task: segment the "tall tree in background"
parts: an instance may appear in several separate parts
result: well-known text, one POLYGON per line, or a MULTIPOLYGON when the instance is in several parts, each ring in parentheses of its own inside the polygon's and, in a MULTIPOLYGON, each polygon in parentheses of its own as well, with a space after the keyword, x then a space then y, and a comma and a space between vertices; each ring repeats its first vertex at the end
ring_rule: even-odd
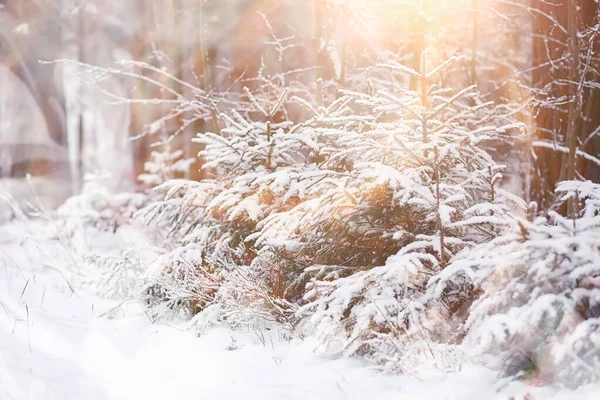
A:
POLYGON ((534 177, 532 189, 532 199, 537 200, 543 208, 550 207, 555 203, 553 193, 558 180, 581 178, 596 180, 600 173, 600 165, 597 157, 600 151, 599 129, 600 125, 600 81, 598 52, 600 48, 599 15, 599 3, 595 0, 531 0, 532 29, 533 37, 532 45, 533 85, 538 107, 535 118, 534 165, 534 177))

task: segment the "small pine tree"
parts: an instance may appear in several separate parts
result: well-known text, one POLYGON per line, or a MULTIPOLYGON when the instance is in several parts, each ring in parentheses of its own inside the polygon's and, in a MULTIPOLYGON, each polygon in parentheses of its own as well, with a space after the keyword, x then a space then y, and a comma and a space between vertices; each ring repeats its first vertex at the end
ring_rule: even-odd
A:
POLYGON ((458 256, 446 270, 431 283, 432 297, 443 300, 448 296, 449 288, 470 287, 475 290, 462 292, 462 296, 475 295, 464 328, 468 334, 467 341, 476 352, 487 352, 500 356, 504 375, 529 380, 537 384, 551 384, 577 386, 598 380, 599 355, 597 347, 600 322, 600 249, 597 244, 600 233, 600 185, 589 182, 566 181, 559 184, 557 190, 563 201, 573 200, 580 211, 575 219, 565 218, 554 212, 549 212, 547 217, 514 220, 513 227, 508 233, 458 256))
POLYGON ((189 171, 190 167, 194 162, 194 159, 183 159, 184 150, 172 150, 169 138, 167 138, 154 144, 155 148, 159 147, 161 151, 155 150, 150 153, 150 160, 144 164, 145 173, 139 175, 138 180, 147 187, 155 187, 160 185, 167 181, 183 177, 189 171))
POLYGON ((263 234, 285 238, 281 230, 273 230, 274 226, 286 226, 297 242, 295 251, 284 250, 287 259, 300 260, 310 267, 302 271, 309 283, 300 314, 311 319, 324 343, 330 343, 341 336, 344 352, 349 355, 365 353, 388 368, 397 368, 408 351, 405 344, 410 341, 443 339, 433 324, 427 325, 424 316, 427 311, 425 292, 430 279, 441 272, 459 251, 490 240, 503 232, 511 218, 509 202, 524 208, 523 202, 498 187, 502 166, 496 165, 480 144, 518 126, 489 126, 479 123, 486 106, 473 105, 474 86, 454 93, 433 83, 435 76, 455 60, 451 60, 430 71, 424 53, 420 73, 395 63, 379 67, 417 77, 422 84, 419 92, 401 90, 395 93, 382 89, 373 93, 345 92, 345 96, 364 108, 369 118, 363 120, 361 128, 338 133, 338 146, 329 159, 330 166, 343 164, 352 166, 321 187, 318 199, 298 206, 302 213, 292 213, 295 221, 286 221, 284 215, 274 215, 264 225, 263 234))

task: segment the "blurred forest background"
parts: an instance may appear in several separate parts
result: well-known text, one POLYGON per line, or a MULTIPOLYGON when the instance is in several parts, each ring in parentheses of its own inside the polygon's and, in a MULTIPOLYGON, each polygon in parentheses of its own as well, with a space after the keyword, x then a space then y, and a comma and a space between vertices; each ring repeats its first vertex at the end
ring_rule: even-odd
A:
MULTIPOLYGON (((285 0, 0 0, 0 173, 5 185, 30 173, 38 180, 49 178, 61 184, 44 188, 62 201, 67 194, 78 191, 85 172, 109 172, 115 189, 136 185, 136 176, 142 173, 156 138, 143 132, 170 134, 182 130, 172 147, 184 149, 186 156, 194 157, 198 151, 190 138, 214 126, 216 118, 190 106, 164 119, 172 110, 174 96, 163 84, 193 101, 195 95, 184 82, 208 92, 242 93, 243 86, 257 86, 262 65, 277 64, 264 58, 274 36, 288 38, 285 59, 280 69, 290 72, 290 78, 310 84, 320 77, 336 89, 348 86, 353 72, 377 62, 393 59, 418 70, 421 51, 427 49, 441 61, 455 54, 467 55, 459 72, 469 83, 476 84, 487 99, 510 108, 527 127, 523 140, 495 149, 496 157, 509 164, 511 191, 549 207, 556 181, 566 178, 569 141, 576 143, 577 173, 584 178, 596 180, 600 174, 600 94, 599 59, 600 35, 593 29, 598 17, 598 1, 588 0, 573 2, 555 0, 373 1, 285 0), (134 72, 90 80, 82 79, 83 64, 52 62, 63 58, 98 67, 113 68, 118 60, 142 61, 164 73, 142 68, 134 72), (143 101, 139 99, 161 99, 166 101, 143 101), (149 79, 137 79, 135 73, 149 79), (177 79, 165 79, 166 74, 177 79)), ((219 112, 232 105, 218 104, 219 112)), ((198 164, 189 173, 198 174, 198 164)))

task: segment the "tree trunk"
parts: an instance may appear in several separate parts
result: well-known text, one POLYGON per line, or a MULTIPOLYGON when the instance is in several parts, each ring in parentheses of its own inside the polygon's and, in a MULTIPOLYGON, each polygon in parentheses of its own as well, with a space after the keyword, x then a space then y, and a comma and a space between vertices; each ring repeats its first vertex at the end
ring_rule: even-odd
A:
POLYGON ((580 48, 581 34, 587 32, 597 22, 598 4, 593 0, 574 1, 570 0, 531 0, 533 44, 532 54, 533 74, 533 85, 538 101, 539 107, 535 116, 535 139, 549 141, 556 144, 556 149, 534 148, 534 177, 531 189, 531 198, 539 203, 542 208, 549 208, 553 206, 555 198, 554 191, 556 183, 562 179, 573 179, 581 175, 585 178, 598 180, 597 167, 591 167, 576 157, 577 152, 583 150, 582 143, 588 151, 596 150, 592 155, 597 156, 597 139, 590 139, 584 143, 588 135, 600 125, 597 113, 585 111, 592 110, 598 100, 598 90, 581 87, 582 79, 598 81, 599 76, 593 76, 589 70, 583 78, 585 60, 580 60, 580 55, 587 52, 589 46, 598 47, 597 39, 585 44, 586 48, 580 48))

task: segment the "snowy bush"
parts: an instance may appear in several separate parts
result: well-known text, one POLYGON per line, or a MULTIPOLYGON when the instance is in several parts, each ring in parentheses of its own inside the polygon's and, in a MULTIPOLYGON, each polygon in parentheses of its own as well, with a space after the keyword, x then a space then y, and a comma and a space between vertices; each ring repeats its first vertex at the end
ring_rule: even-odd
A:
POLYGON ((430 285, 434 296, 447 302, 452 288, 471 287, 458 295, 466 302, 474 301, 464 328, 468 333, 467 342, 476 344, 478 350, 499 355, 502 361, 504 375, 530 380, 539 384, 560 384, 578 386, 599 379, 600 355, 598 351, 600 319, 600 249, 598 239, 600 235, 600 185, 589 182, 566 181, 559 184, 557 191, 564 201, 573 200, 581 211, 576 219, 569 219, 550 211, 547 217, 539 217, 530 221, 518 220, 510 232, 488 243, 461 254, 430 285))
MULTIPOLYGON (((425 54, 420 73, 398 64, 385 65, 380 67, 419 78, 423 87, 420 93, 402 90, 396 93, 383 89, 371 94, 348 92, 355 102, 368 108, 367 115, 375 117, 360 131, 350 131, 339 140, 348 147, 341 151, 354 167, 330 189, 323 191, 315 209, 305 218, 298 218, 295 231, 302 232, 297 244, 303 251, 314 247, 313 266, 305 270, 311 278, 301 311, 316 324, 317 333, 326 343, 340 341, 346 355, 366 354, 387 368, 396 369, 408 364, 401 356, 410 353, 406 344, 418 341, 448 340, 447 330, 440 330, 433 315, 427 315, 425 293, 429 279, 441 272, 460 250, 492 239, 504 231, 511 218, 510 203, 523 208, 523 202, 498 187, 501 169, 481 147, 482 141, 495 139, 518 125, 499 126, 489 125, 480 117, 490 105, 478 103, 472 87, 457 92, 434 85, 436 74, 451 64, 452 60, 429 72, 425 54), (322 256, 327 252, 335 257, 328 259, 322 256)), ((265 234, 276 235, 273 224, 266 223, 265 234)))
POLYGON ((103 231, 115 231, 122 225, 130 223, 133 219, 136 212, 140 209, 145 206, 147 201, 145 196, 141 194, 131 193, 113 193, 101 182, 106 178, 88 175, 83 188, 80 194, 69 198, 57 211, 58 216, 68 222, 77 223, 103 231))
POLYGON ((496 164, 480 145, 487 140, 495 140, 520 127, 516 125, 495 125, 498 119, 490 118, 490 104, 480 102, 472 86, 457 92, 436 86, 437 75, 454 62, 454 58, 430 71, 424 53, 421 74, 398 64, 381 65, 377 70, 418 77, 423 86, 421 91, 378 89, 368 73, 364 92, 344 91, 328 107, 319 95, 315 103, 296 97, 289 99, 305 109, 307 118, 296 125, 290 121, 273 122, 274 115, 286 104, 287 91, 258 96, 247 90, 248 101, 262 117, 259 121, 235 112, 222 116, 226 126, 218 133, 198 134, 204 168, 213 175, 200 182, 169 180, 156 189, 165 193, 165 199, 154 202, 141 212, 150 217, 169 215, 172 232, 180 232, 180 246, 157 260, 149 294, 196 312, 218 302, 225 318, 243 320, 256 314, 294 328, 300 320, 313 319, 319 336, 326 343, 342 335, 345 354, 372 354, 378 363, 398 365, 399 343, 418 334, 420 340, 440 339, 429 335, 436 330, 421 325, 426 307, 422 298, 430 278, 440 272, 461 249, 494 239, 510 221, 510 202, 522 207, 522 202, 497 187, 503 167, 496 164))
POLYGON ((151 267, 148 276, 149 283, 145 291, 147 302, 154 313, 160 315, 165 306, 173 310, 186 314, 194 314, 213 304, 221 280, 213 265, 204 261, 201 248, 195 242, 177 248, 157 258, 151 267))
POLYGON ((130 299, 138 294, 145 281, 146 265, 145 255, 151 254, 152 230, 142 231, 142 225, 135 217, 136 213, 148 203, 148 197, 142 193, 112 193, 104 184, 107 177, 88 175, 81 193, 71 197, 53 213, 41 215, 47 222, 54 234, 54 239, 59 243, 71 261, 69 273, 78 277, 83 285, 93 287, 95 291, 106 297, 118 299, 130 299))
POLYGON ((157 143, 155 147, 160 147, 160 150, 151 151, 150 160, 144 164, 145 173, 141 174, 138 178, 143 184, 153 188, 167 181, 178 178, 182 175, 189 171, 191 165, 195 160, 182 158, 184 153, 182 149, 172 150, 169 138, 157 143))
POLYGON ((480 100, 473 86, 458 91, 437 86, 440 74, 458 60, 453 58, 436 68, 429 68, 427 53, 423 53, 421 73, 396 63, 381 65, 366 74, 362 91, 342 90, 332 102, 323 93, 323 81, 317 81, 315 99, 288 96, 288 90, 275 90, 268 85, 256 94, 246 88, 247 99, 252 108, 220 115, 225 127, 218 132, 200 133, 195 141, 204 146, 200 152, 206 178, 199 182, 170 179, 155 189, 165 195, 140 212, 149 220, 162 220, 174 239, 174 247, 156 261, 147 291, 154 308, 161 304, 195 313, 218 306, 222 317, 233 323, 249 323, 258 319, 279 323, 291 330, 312 324, 325 347, 340 339, 345 355, 365 354, 388 369, 395 369, 419 352, 406 348, 409 342, 447 341, 447 329, 438 317, 423 322, 438 310, 428 307, 425 294, 430 278, 440 273, 461 250, 492 240, 510 226, 512 208, 526 208, 522 201, 499 188, 503 166, 497 165, 483 147, 486 142, 503 138, 522 128, 507 117, 493 112, 493 105, 480 100), (421 82, 420 92, 393 88, 408 76, 421 82), (305 118, 297 123, 285 118, 292 103, 305 109, 305 118), (382 76, 391 73, 391 80, 384 84, 371 75, 382 76))

